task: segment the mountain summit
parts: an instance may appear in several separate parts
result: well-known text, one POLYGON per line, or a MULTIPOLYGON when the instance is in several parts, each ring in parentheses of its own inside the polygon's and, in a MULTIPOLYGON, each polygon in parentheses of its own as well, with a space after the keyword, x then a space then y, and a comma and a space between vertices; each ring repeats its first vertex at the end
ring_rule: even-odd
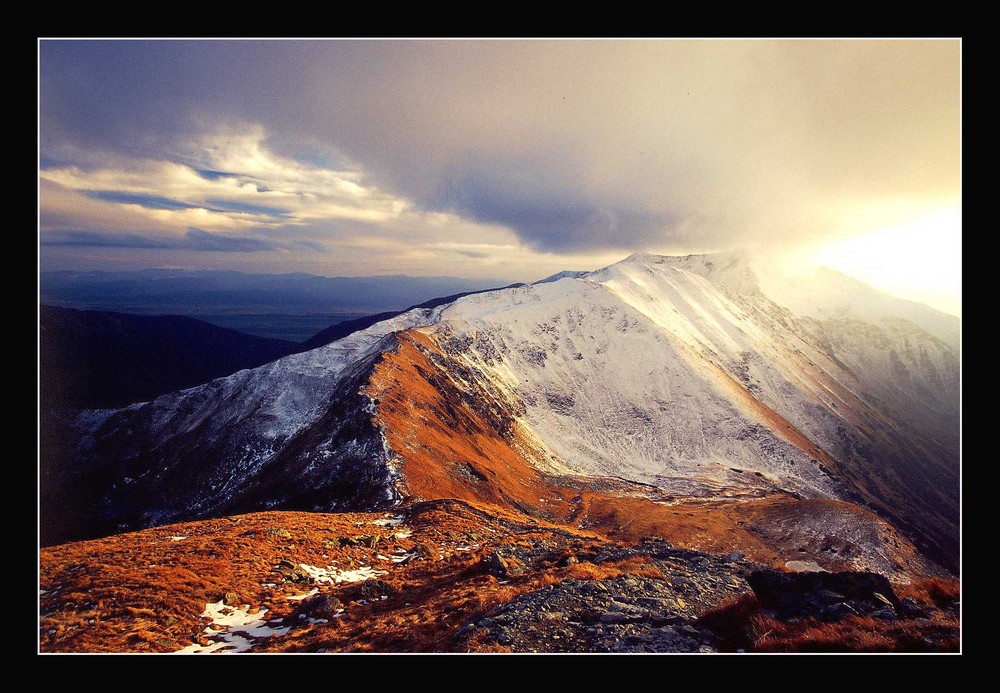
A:
POLYGON ((49 543, 242 512, 276 509, 372 511, 440 497, 495 504, 544 520, 587 525, 595 508, 586 490, 615 488, 627 496, 653 498, 661 509, 685 500, 723 507, 759 508, 769 519, 755 520, 754 542, 800 542, 792 558, 830 566, 857 565, 900 571, 902 558, 885 548, 892 529, 876 513, 914 540, 925 555, 954 571, 958 563, 959 385, 957 321, 826 274, 792 285, 758 273, 742 255, 662 256, 640 253, 598 271, 562 273, 538 283, 467 296, 433 308, 417 308, 322 347, 124 409, 80 413, 57 442, 42 441, 42 539, 49 543), (840 524, 845 535, 871 514, 866 525, 877 537, 860 549, 824 539, 840 524))

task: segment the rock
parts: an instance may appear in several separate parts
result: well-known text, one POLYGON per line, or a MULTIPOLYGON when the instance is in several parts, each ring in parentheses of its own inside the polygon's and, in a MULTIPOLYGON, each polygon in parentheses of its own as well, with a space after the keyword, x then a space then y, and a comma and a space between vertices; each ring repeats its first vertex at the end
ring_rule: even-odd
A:
POLYGON ((558 567, 567 567, 579 563, 579 561, 576 556, 570 555, 560 559, 558 563, 558 567))
POLYGON ((898 617, 896 611, 891 606, 887 605, 871 612, 869 616, 887 621, 896 621, 898 617))
POLYGON ((728 562, 734 562, 742 560, 745 558, 745 553, 741 551, 735 551, 725 555, 721 558, 728 562))
POLYGON ((339 599, 331 595, 323 594, 318 594, 303 601, 302 606, 302 610, 309 613, 315 618, 319 618, 330 620, 337 617, 338 613, 343 609, 343 604, 339 599))
POLYGON ((365 580, 361 585, 360 590, 360 598, 370 601, 376 600, 383 596, 390 597, 395 595, 398 591, 394 586, 382 580, 376 579, 365 580))
POLYGON ((269 537, 278 537, 282 538, 291 539, 292 537, 291 533, 287 529, 283 528, 270 528, 264 533, 269 537))
POLYGON ((508 574, 509 565, 506 559, 500 555, 498 551, 494 551, 482 558, 479 564, 483 571, 496 577, 501 578, 506 578, 508 574))
POLYGON ((659 611, 651 611, 648 616, 647 620, 654 626, 664 626, 680 622, 684 619, 680 615, 659 611))
POLYGON ((239 594, 235 592, 227 592, 224 596, 223 601, 226 606, 234 607, 238 607, 242 606, 243 602, 239 594))
POLYGON ((825 603, 830 604, 842 602, 847 598, 843 595, 828 589, 821 589, 816 592, 816 596, 825 603))
POLYGON ((820 616, 824 621, 833 622, 839 621, 850 616, 858 616, 857 612, 849 605, 843 602, 840 602, 829 605, 821 612, 820 616))
MULTIPOLYGON (((515 557, 507 558, 507 577, 514 577, 526 574, 527 570, 524 563, 515 557)), ((550 589, 554 589, 556 585, 550 585, 550 589)))
POLYGON ((301 583, 299 582, 309 583, 313 582, 313 578, 300 567, 293 562, 287 559, 283 559, 272 571, 281 575, 287 581, 295 583, 301 583))
POLYGON ((895 610, 894 606, 892 601, 891 601, 886 597, 882 594, 878 592, 874 592, 873 596, 877 600, 881 602, 885 605, 895 610))
POLYGON ((907 597, 901 600, 901 608, 898 614, 909 619, 920 618, 928 618, 930 614, 930 610, 924 607, 912 597, 907 597))
POLYGON ((900 602, 891 585, 885 577, 876 573, 847 571, 834 573, 817 572, 799 573, 784 573, 769 568, 752 572, 747 579, 762 607, 773 612, 779 618, 821 617, 835 594, 839 604, 845 602, 859 614, 867 613, 884 607, 897 608, 900 602))
POLYGON ((420 542, 413 547, 410 552, 419 558, 426 559, 433 557, 435 554, 435 550, 432 546, 425 542, 420 542))
POLYGON ((630 620, 629 616, 622 612, 614 611, 609 611, 602 614, 599 619, 602 623, 617 624, 625 623, 630 620))

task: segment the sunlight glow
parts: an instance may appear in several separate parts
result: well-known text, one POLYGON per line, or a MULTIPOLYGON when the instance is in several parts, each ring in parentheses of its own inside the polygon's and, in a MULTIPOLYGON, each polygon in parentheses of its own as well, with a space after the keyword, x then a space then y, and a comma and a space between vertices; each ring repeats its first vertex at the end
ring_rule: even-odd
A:
POLYGON ((818 249, 816 262, 854 277, 888 293, 927 304, 939 310, 960 316, 961 294, 961 210, 956 206, 889 224, 874 231, 833 242, 818 249))

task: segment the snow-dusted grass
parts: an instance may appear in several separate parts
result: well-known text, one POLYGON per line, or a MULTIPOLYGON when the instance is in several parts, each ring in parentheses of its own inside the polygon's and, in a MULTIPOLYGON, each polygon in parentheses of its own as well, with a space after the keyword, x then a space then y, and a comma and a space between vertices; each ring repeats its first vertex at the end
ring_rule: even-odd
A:
POLYGON ((770 333, 714 284, 694 271, 641 259, 612 266, 581 279, 571 278, 509 291, 465 297, 446 308, 433 332, 455 336, 460 358, 477 374, 527 407, 523 421, 543 447, 572 466, 575 473, 626 478, 689 495, 712 496, 721 488, 769 488, 774 484, 752 474, 758 472, 785 488, 812 496, 831 496, 833 490, 810 454, 791 443, 744 390, 752 384, 760 400, 793 421, 812 416, 817 402, 785 375, 797 366, 783 334, 770 333), (750 472, 733 478, 729 466, 750 472), (769 365, 787 356, 780 369, 769 365))
POLYGON ((398 527, 402 525, 405 519, 403 515, 394 515, 372 521, 372 524, 377 526, 392 527, 398 527))
POLYGON ((312 566, 307 564, 300 564, 301 568, 318 584, 334 584, 360 582, 386 574, 387 571, 375 569, 369 566, 361 566, 357 569, 340 570, 333 566, 321 567, 312 566))
POLYGON ((222 627, 221 631, 209 626, 204 629, 204 635, 216 641, 206 646, 195 643, 175 652, 181 654, 221 652, 246 652, 251 650, 254 639, 288 634, 290 627, 279 627, 273 626, 262 618, 268 609, 262 609, 255 614, 250 614, 245 608, 234 608, 225 605, 224 600, 218 602, 206 604, 202 617, 211 619, 212 625, 222 627))

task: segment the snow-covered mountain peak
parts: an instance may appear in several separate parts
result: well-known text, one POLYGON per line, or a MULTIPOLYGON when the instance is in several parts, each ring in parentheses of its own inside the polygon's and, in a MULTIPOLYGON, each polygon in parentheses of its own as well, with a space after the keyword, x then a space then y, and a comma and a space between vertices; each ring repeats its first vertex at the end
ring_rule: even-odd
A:
POLYGON ((580 271, 564 270, 532 283, 536 285, 555 282, 567 278, 582 278, 592 273, 589 271, 580 271))
POLYGON ((617 263, 615 264, 662 264, 668 256, 659 255, 643 251, 639 251, 634 253, 617 263))
POLYGON ((211 514, 283 506, 325 509, 382 507, 400 501, 413 488, 453 488, 459 482, 485 488, 491 477, 469 465, 470 453, 491 459, 498 450, 539 468, 650 485, 670 494, 728 501, 780 493, 803 497, 862 501, 938 546, 939 555, 952 557, 957 524, 958 356, 952 348, 898 313, 895 299, 831 273, 779 282, 742 253, 672 256, 637 253, 595 272, 563 272, 540 282, 469 295, 431 309, 414 309, 317 349, 102 417, 77 446, 81 453, 65 468, 90 476, 82 481, 68 474, 50 507, 60 507, 84 481, 100 486, 101 515, 86 518, 96 530, 129 528, 211 514), (853 313, 828 312, 824 307, 834 300, 856 305, 853 313), (913 498, 913 477, 930 491, 913 498), (440 468, 442 459, 465 461, 440 468))

